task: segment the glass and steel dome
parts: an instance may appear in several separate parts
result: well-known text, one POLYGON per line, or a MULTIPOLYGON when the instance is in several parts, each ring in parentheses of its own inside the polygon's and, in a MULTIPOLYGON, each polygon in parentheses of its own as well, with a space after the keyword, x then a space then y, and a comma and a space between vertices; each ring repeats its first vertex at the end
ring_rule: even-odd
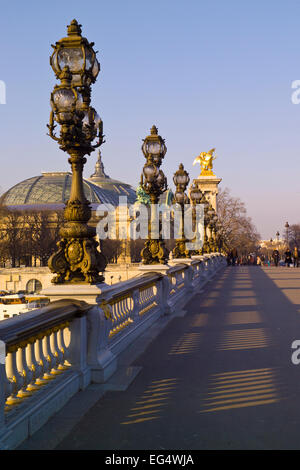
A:
MULTIPOLYGON (((2 200, 4 205, 12 209, 48 209, 53 210, 62 209, 70 196, 72 174, 68 172, 55 172, 51 173, 43 173, 39 176, 35 176, 20 182, 8 190, 3 196, 2 200)), ((128 203, 133 204, 136 200, 136 193, 134 188, 127 184, 111 178, 105 174, 101 157, 100 150, 94 174, 88 179, 84 179, 84 190, 86 198, 91 202, 92 209, 96 210, 99 204, 110 204, 115 206, 119 205, 119 196, 126 196, 128 203)))
MULTIPOLYGON (((35 176, 22 181, 11 188, 3 195, 1 199, 3 204, 11 209, 28 210, 58 210, 63 209, 70 196, 72 177, 70 172, 44 172, 39 176, 35 176)), ((86 198, 90 201, 92 210, 96 210, 99 204, 110 204, 114 206, 119 206, 119 197, 127 197, 127 204, 133 204, 137 199, 136 190, 128 184, 111 178, 105 173, 100 151, 99 151, 94 173, 88 179, 84 179, 84 190, 86 198)), ((173 192, 169 189, 160 196, 160 204, 172 205, 173 196, 173 192)))

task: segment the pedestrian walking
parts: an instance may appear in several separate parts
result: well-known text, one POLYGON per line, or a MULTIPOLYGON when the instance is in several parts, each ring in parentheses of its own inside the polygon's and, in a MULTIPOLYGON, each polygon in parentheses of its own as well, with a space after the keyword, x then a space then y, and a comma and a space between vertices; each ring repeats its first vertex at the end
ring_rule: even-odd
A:
POLYGON ((280 258, 279 251, 276 249, 275 248, 272 254, 272 255, 274 262, 274 263, 277 268, 279 261, 279 256, 280 258))
POLYGON ((232 251, 232 265, 234 266, 236 263, 238 257, 238 253, 236 248, 235 247, 232 251))
POLYGON ((298 267, 299 265, 299 254, 297 246, 294 247, 293 255, 293 259, 294 267, 298 267))
POLYGON ((285 256, 285 263, 288 268, 292 262, 292 254, 289 248, 287 246, 287 248, 284 254, 285 256))

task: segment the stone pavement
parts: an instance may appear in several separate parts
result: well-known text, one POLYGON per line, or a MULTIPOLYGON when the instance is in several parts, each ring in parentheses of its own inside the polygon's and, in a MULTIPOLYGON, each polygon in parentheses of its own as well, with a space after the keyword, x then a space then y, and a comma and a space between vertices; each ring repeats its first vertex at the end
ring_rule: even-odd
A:
POLYGON ((164 450, 239 449, 300 449, 300 365, 294 365, 291 359, 293 351, 291 347, 294 340, 300 339, 300 269, 247 266, 224 268, 216 278, 205 287, 204 291, 194 296, 185 307, 185 311, 172 319, 166 319, 164 328, 148 334, 137 347, 137 357, 114 388, 112 379, 110 387, 91 385, 87 390, 76 395, 68 407, 56 415, 49 423, 19 449, 102 450, 164 450))

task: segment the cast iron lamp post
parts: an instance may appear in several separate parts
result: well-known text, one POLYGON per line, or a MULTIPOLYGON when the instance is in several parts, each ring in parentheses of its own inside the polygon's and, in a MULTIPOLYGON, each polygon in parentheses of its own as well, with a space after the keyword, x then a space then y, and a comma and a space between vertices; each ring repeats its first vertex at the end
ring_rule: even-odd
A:
POLYGON ((180 209, 180 238, 176 239, 175 246, 172 252, 173 258, 188 258, 191 256, 189 250, 186 249, 186 242, 189 241, 185 238, 184 231, 184 205, 190 202, 185 192, 186 188, 190 180, 189 175, 184 169, 183 163, 179 165, 179 170, 176 171, 173 178, 173 181, 176 187, 175 198, 175 203, 179 205, 180 209))
MULTIPOLYGON (((191 202, 193 219, 194 229, 198 230, 198 228, 196 225, 196 219, 195 208, 198 203, 199 205, 203 195, 203 194, 196 184, 194 184, 190 187, 189 192, 189 198, 191 202)), ((198 249, 200 250, 196 250, 190 251, 190 255, 197 255, 202 254, 202 248, 198 249)), ((197 237, 192 241, 195 243, 197 237)))
POLYGON ((91 206, 84 194, 82 173, 86 159, 84 155, 88 155, 104 142, 102 121, 94 109, 90 106, 91 84, 95 82, 100 69, 92 43, 81 36, 81 26, 74 19, 67 29, 68 35, 53 46, 54 50, 49 62, 61 83, 55 86, 50 99, 52 109, 48 126, 50 137, 58 142, 61 149, 69 154, 69 160, 72 170, 72 182, 70 198, 66 204, 64 212, 65 222, 60 231, 61 238, 58 244, 58 251, 51 256, 48 263, 51 271, 56 274, 52 283, 86 283, 93 284, 103 282, 105 278, 101 274, 105 269, 107 262, 102 253, 97 249, 98 243, 94 238, 96 234, 96 229, 87 225, 91 215, 91 206), (58 123, 61 132, 56 136, 55 129, 58 123))
POLYGON ((167 180, 160 166, 167 150, 164 139, 159 135, 156 126, 152 126, 150 133, 143 141, 142 150, 146 159, 141 178, 141 186, 145 192, 150 198, 150 210, 151 214, 148 226, 148 238, 141 253, 142 263, 147 265, 152 264, 167 264, 169 253, 165 246, 161 233, 161 226, 160 221, 156 222, 156 205, 159 201, 160 196, 167 188, 167 180), (152 238, 155 228, 159 238, 152 238))
POLYGON ((222 231, 223 233, 222 226, 222 225, 218 217, 217 218, 216 223, 215 228, 216 226, 216 243, 217 249, 220 253, 222 252, 223 242, 222 231))
POLYGON ((201 252, 201 254, 209 253, 209 246, 207 233, 208 231, 208 226, 210 219, 208 214, 209 208, 209 204, 203 192, 201 199, 199 203, 204 205, 204 237, 203 246, 201 252))
POLYGON ((217 252, 218 250, 218 217, 216 213, 215 214, 213 218, 213 231, 214 247, 215 247, 214 251, 217 252))
POLYGON ((280 246, 279 239, 280 234, 278 230, 276 233, 276 249, 279 250, 279 244, 280 246))
POLYGON ((290 227, 288 222, 287 221, 285 225, 286 231, 286 238, 287 246, 289 249, 289 227, 290 227))
POLYGON ((216 251, 215 234, 215 230, 216 216, 217 218, 216 213, 214 209, 210 203, 209 204, 207 214, 209 219, 208 223, 209 233, 208 247, 210 252, 214 252, 216 251))

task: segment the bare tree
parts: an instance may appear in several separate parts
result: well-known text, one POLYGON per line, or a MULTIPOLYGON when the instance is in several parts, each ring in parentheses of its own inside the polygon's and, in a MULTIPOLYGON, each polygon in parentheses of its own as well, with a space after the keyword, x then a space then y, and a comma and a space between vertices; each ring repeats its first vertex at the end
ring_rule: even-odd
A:
POLYGON ((108 263, 117 263, 118 258, 121 254, 122 250, 122 241, 118 239, 111 239, 107 238, 109 239, 101 240, 100 247, 101 245, 101 251, 107 259, 108 263))
POLYGON ((219 235, 223 243, 223 249, 229 251, 236 247, 239 254, 244 255, 256 250, 260 237, 250 217, 247 216, 247 211, 244 203, 238 198, 231 196, 229 188, 225 188, 224 190, 220 189, 218 196, 218 215, 220 224, 219 235))
POLYGON ((300 224, 292 224, 294 225, 290 225, 288 229, 288 238, 290 247, 298 246, 296 247, 300 248, 300 224))
POLYGON ((140 238, 134 240, 130 240, 130 253, 131 259, 133 263, 137 263, 141 261, 141 252, 144 247, 145 240, 144 240, 140 238))
POLYGON ((2 265, 7 261, 10 261, 12 267, 15 267, 21 263, 27 266, 36 265, 36 260, 39 260, 41 266, 45 266, 50 256, 56 248, 56 244, 59 238, 59 231, 63 218, 63 211, 55 212, 51 211, 24 211, 10 210, 3 205, 0 199, 0 261, 2 265))
POLYGON ((22 213, 18 211, 13 211, 9 210, 4 207, 1 207, 1 227, 0 231, 1 233, 0 237, 1 241, 2 260, 10 260, 12 267, 16 267, 17 262, 19 262, 21 258, 25 253, 25 222, 24 217, 22 213))
POLYGON ((55 251, 57 242, 59 238, 59 228, 61 224, 63 216, 61 212, 55 212, 47 210, 42 211, 35 211, 27 212, 23 215, 26 219, 27 243, 27 255, 34 259, 34 264, 36 263, 36 259, 39 259, 41 266, 46 266, 50 255, 55 251))

